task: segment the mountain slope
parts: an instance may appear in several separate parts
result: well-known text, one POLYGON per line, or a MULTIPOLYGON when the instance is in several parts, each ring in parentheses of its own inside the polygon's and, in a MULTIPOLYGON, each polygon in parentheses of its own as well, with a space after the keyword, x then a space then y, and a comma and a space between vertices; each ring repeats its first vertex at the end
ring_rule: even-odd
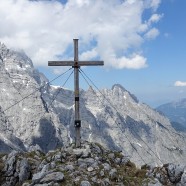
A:
POLYGON ((186 99, 180 99, 182 100, 172 102, 165 104, 161 105, 156 109, 166 115, 170 120, 172 124, 172 125, 175 129, 179 131, 186 132, 186 99))
MULTIPOLYGON (((10 125, 7 126, 7 130, 2 132, 6 134, 9 129, 18 138, 24 143, 25 147, 29 147, 31 145, 39 144, 41 141, 40 147, 46 151, 57 147, 58 143, 62 145, 62 140, 57 135, 56 129, 59 122, 54 123, 56 118, 52 113, 48 113, 45 107, 40 89, 48 80, 45 79, 44 76, 34 69, 32 62, 24 53, 12 51, 8 49, 3 45, 0 46, 0 86, 0 105, 10 125), (27 99, 24 99, 23 98, 28 95, 27 99), (10 107, 11 105, 15 105, 11 108, 10 107), (22 102, 18 101, 23 99, 22 102), (20 103, 16 104, 18 102, 20 103)), ((62 139, 65 140, 65 137, 62 139)))
MULTIPOLYGON (((56 87, 48 84, 48 81, 43 74, 34 69, 32 62, 23 52, 18 52, 7 49, 3 44, 0 44, 0 103, 2 119, 0 120, 1 124, 0 132, 12 143, 23 150, 31 148, 38 148, 45 152, 60 146, 68 144, 74 140, 74 95, 73 91, 67 90, 61 87, 56 87), (22 142, 23 145, 9 138, 9 131, 18 141, 22 142), (58 95, 51 105, 51 101, 58 92, 58 95), (26 95, 31 95, 24 99, 26 95)), ((115 85, 110 89, 104 89, 100 91, 95 91, 90 87, 87 91, 81 90, 80 107, 80 113, 82 120, 82 125, 81 132, 83 140, 97 142, 112 149, 122 150, 124 154, 128 154, 130 159, 138 164, 158 164, 174 162, 186 163, 185 139, 181 134, 177 133, 172 127, 168 119, 148 106, 144 104, 139 103, 135 96, 125 89, 120 85, 115 85)), ((7 145, 6 140, 4 143, 7 145)))

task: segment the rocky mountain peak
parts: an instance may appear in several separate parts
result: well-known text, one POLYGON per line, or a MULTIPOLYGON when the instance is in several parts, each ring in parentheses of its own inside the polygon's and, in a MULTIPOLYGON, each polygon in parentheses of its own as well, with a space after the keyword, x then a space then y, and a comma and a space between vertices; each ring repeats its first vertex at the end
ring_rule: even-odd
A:
MULTIPOLYGON (((0 107, 3 112, 0 115, 0 142, 5 147, 0 150, 2 152, 12 149, 18 149, 27 150, 34 146, 39 147, 42 151, 47 152, 66 145, 74 141, 75 137, 74 126, 74 92, 66 89, 52 87, 48 84, 45 86, 48 80, 32 66, 32 62, 25 54, 7 49, 0 50, 1 59, 3 59, 0 70, 0 107)), ((168 119, 144 104, 138 103, 136 97, 119 85, 114 85, 112 89, 106 89, 98 91, 81 91, 80 113, 82 124, 81 130, 82 140, 86 140, 90 142, 97 142, 111 149, 120 149, 128 155, 136 164, 140 165, 144 163, 138 154, 144 158, 147 163, 152 162, 156 164, 160 163, 160 158, 163 163, 176 162, 185 163, 185 138, 175 132, 168 119), (150 153, 149 147, 155 151, 150 153)))
POLYGON ((0 42, 0 58, 1 62, 3 62, 7 55, 9 51, 5 45, 6 44, 4 44, 0 42))
POLYGON ((7 48, 5 44, 1 42, 0 43, 0 50, 7 50, 7 48))
POLYGON ((114 84, 112 87, 112 90, 117 89, 119 89, 123 91, 123 92, 126 91, 127 91, 122 85, 118 84, 114 84))
POLYGON ((6 48, 5 44, 1 42, 0 43, 0 50, 2 50, 6 48))
POLYGON ((0 58, 3 62, 6 70, 9 71, 11 71, 11 69, 15 69, 20 71, 22 70, 26 70, 32 68, 34 68, 31 59, 27 56, 23 50, 12 50, 8 49, 5 45, 1 43, 0 46, 0 58))
POLYGON ((141 166, 141 168, 137 166, 132 162, 121 152, 109 150, 97 143, 83 142, 80 148, 75 148, 74 144, 69 145, 55 150, 44 153, 39 150, 36 150, 25 153, 17 151, 10 152, 12 153, 0 155, 0 183, 7 186, 24 185, 24 186, 43 185, 53 186, 68 185, 90 186, 99 185, 147 185, 151 186, 164 185, 186 185, 186 175, 184 166, 172 163, 157 167, 146 165, 141 166))
POLYGON ((122 94, 127 93, 124 97, 126 97, 127 94, 134 100, 134 102, 138 103, 139 102, 135 95, 132 94, 123 87, 122 85, 118 84, 114 84, 112 87, 112 91, 115 92, 119 93, 117 94, 124 95, 122 94))

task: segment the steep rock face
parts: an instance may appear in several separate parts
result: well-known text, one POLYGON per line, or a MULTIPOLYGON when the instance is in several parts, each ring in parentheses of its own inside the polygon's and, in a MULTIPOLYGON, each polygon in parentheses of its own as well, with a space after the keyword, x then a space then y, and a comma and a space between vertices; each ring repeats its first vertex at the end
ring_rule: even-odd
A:
POLYGON ((35 70, 31 61, 23 52, 18 52, 9 50, 2 43, 0 46, 0 56, 1 61, 0 72, 0 102, 1 110, 4 111, 4 114, 9 124, 5 126, 8 127, 2 133, 6 135, 8 130, 12 131, 12 133, 24 143, 25 147, 29 147, 30 145, 34 145, 39 143, 40 147, 45 151, 55 148, 58 144, 62 144, 62 140, 58 136, 56 129, 59 122, 54 122, 58 119, 51 113, 48 113, 44 104, 42 97, 41 91, 41 87, 47 83, 47 81, 42 74, 35 70), (27 95, 31 95, 24 99, 27 95), (40 142, 44 141, 44 143, 40 142))
POLYGON ((179 131, 186 132, 186 99, 181 99, 181 100, 161 105, 156 109, 161 112, 167 116, 171 121, 174 128, 179 131))
MULTIPOLYGON (((8 120, 4 114, 5 113, 0 113, 0 152, 9 152, 13 150, 13 149, 20 150, 25 150, 25 148, 21 140, 18 138, 13 134, 13 130, 9 122, 8 121, 8 120)), ((0 107, 0 112, 2 112, 1 108, 0 107)))
MULTIPOLYGON (((96 92, 90 88, 86 91, 81 91, 81 107, 82 129, 82 138, 91 141, 96 141, 112 149, 120 149, 132 159, 131 160, 140 164, 156 162, 156 163, 181 162, 185 162, 185 146, 184 148, 185 139, 172 128, 168 119, 148 106, 144 104, 139 103, 136 98, 123 88, 121 86, 115 85, 111 90, 105 89, 100 92, 96 92), (146 161, 144 162, 141 157, 146 161)), ((67 115, 65 111, 66 120, 71 127, 69 127, 71 136, 73 139, 73 118, 71 114, 73 111, 73 100, 68 107, 67 115)), ((60 105, 60 100, 66 100, 61 93, 55 103, 56 105, 60 105)), ((68 105, 61 105, 60 117, 65 109, 68 105)))
MULTIPOLYGON (((8 139, 15 146, 23 150, 31 148, 38 148, 46 152, 47 151, 71 142, 74 140, 74 93, 61 87, 57 87, 50 85, 44 75, 35 70, 31 61, 23 52, 17 52, 9 50, 2 44, 0 44, 0 106, 2 111, 0 116, 1 126, 1 134, 8 139), (16 137, 17 141, 7 137, 11 135, 16 137), (58 95, 52 103, 53 97, 57 93, 58 95), (31 95, 24 99, 26 95, 31 95)), ((81 90, 80 95, 80 108, 82 123, 82 139, 99 143, 112 149, 121 150, 131 158, 136 164, 159 164, 171 162, 176 162, 185 163, 185 138, 176 132, 172 127, 168 119, 148 106, 144 104, 139 103, 136 97, 126 90, 120 85, 115 85, 110 89, 104 89, 99 92, 94 90, 90 87, 87 91, 81 90)), ((4 145, 7 145, 6 141, 3 141, 4 145)))

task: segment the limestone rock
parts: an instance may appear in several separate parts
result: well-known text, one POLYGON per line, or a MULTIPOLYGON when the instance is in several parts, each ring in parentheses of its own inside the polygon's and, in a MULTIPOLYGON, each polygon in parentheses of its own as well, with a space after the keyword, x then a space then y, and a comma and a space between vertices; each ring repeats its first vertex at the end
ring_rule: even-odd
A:
POLYGON ((172 183, 178 183, 181 179, 182 175, 184 171, 184 166, 172 164, 169 164, 167 168, 168 172, 168 174, 169 178, 172 183))
POLYGON ((50 164, 45 164, 47 165, 44 165, 41 171, 42 172, 35 173, 32 178, 32 182, 35 183, 39 183, 42 178, 47 174, 49 173, 50 164))
POLYGON ((55 172, 47 174, 40 180, 40 183, 46 183, 55 182, 59 182, 64 180, 64 174, 60 172, 55 172))
POLYGON ((184 172, 181 177, 180 185, 182 186, 186 185, 186 170, 184 170, 184 172))
POLYGON ((75 170, 73 169, 75 169, 73 165, 69 164, 65 166, 65 168, 67 171, 71 171, 71 172, 75 170))
POLYGON ((103 164, 104 170, 109 171, 111 168, 109 164, 107 163, 105 163, 103 164))
POLYGON ((13 151, 9 154, 0 156, 0 182, 2 186, 15 186, 19 185, 26 186, 39 186, 82 185, 101 185, 106 186, 113 185, 118 186, 131 185, 158 186, 162 185, 173 186, 184 186, 186 178, 185 169, 183 172, 183 166, 172 164, 165 164, 160 167, 158 167, 147 165, 142 166, 141 169, 129 160, 124 163, 116 164, 115 159, 117 158, 121 160, 126 158, 121 151, 112 151, 97 144, 87 142, 83 142, 82 149, 86 146, 90 149, 90 155, 87 157, 79 157, 76 153, 72 153, 73 145, 66 146, 61 148, 44 153, 38 151, 26 152, 21 152, 13 151), (99 152, 92 146, 99 146, 100 151, 99 152))
POLYGON ((8 157, 5 163, 4 172, 6 172, 6 176, 11 177, 9 176, 13 176, 16 168, 16 155, 19 153, 15 151, 12 151, 8 156, 8 157))
POLYGON ((91 186, 91 184, 87 181, 82 181, 80 185, 81 186, 91 186))
POLYGON ((27 159, 25 158, 23 159, 22 159, 20 163, 19 176, 19 182, 22 183, 23 183, 26 179, 27 181, 30 176, 30 167, 27 159))
POLYGON ((115 169, 111 169, 109 173, 109 176, 111 180, 117 180, 117 170, 115 169))
POLYGON ((88 167, 87 171, 88 169, 88 172, 92 172, 94 170, 93 167, 88 167))

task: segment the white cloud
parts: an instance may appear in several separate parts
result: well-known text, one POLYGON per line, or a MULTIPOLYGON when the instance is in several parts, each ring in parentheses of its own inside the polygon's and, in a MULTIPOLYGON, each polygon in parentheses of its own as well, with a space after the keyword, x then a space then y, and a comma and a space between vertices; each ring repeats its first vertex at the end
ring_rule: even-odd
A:
POLYGON ((146 38, 149 39, 155 39, 159 34, 159 30, 155 28, 153 28, 149 30, 145 35, 146 38))
POLYGON ((153 12, 150 18, 150 23, 142 21, 142 15, 145 10, 150 8, 155 11, 160 4, 160 0, 140 0, 136 1, 128 0, 123 1, 119 0, 68 0, 66 5, 54 0, 52 1, 47 0, 43 1, 15 0, 1 0, 0 9, 0 23, 1 27, 0 32, 0 41, 5 43, 9 47, 24 49, 26 53, 30 56, 33 61, 35 66, 46 66, 48 60, 54 60, 59 59, 59 56, 64 59, 72 57, 73 53, 72 51, 70 56, 68 56, 69 50, 72 50, 73 38, 80 38, 80 58, 89 59, 97 57, 105 61, 105 65, 115 68, 130 68, 137 69, 147 67, 147 59, 142 55, 140 46, 147 39, 155 38, 160 33, 156 28, 151 29, 151 25, 161 19, 161 15, 156 14, 153 12))
MULTIPOLYGON (((129 58, 124 57, 116 59, 115 58, 116 62, 115 64, 113 63, 112 62, 114 68, 114 65, 119 64, 115 67, 120 69, 122 68, 137 69, 143 68, 147 67, 146 61, 146 57, 145 59, 144 57, 137 54, 133 54, 135 55, 129 58)), ((114 63, 114 60, 113 61, 114 63)))
POLYGON ((152 0, 151 2, 151 6, 154 10, 155 11, 159 6, 161 2, 161 0, 152 0))
POLYGON ((87 60, 92 59, 98 57, 98 54, 95 48, 91 49, 93 50, 86 51, 81 54, 79 58, 81 60, 87 60))
POLYGON ((182 87, 186 86, 186 82, 180 81, 176 81, 174 84, 174 86, 178 87, 182 87))
POLYGON ((163 16, 163 14, 153 14, 150 18, 148 22, 150 23, 148 24, 154 23, 155 21, 155 23, 159 21, 163 16))
POLYGON ((62 73, 62 69, 59 69, 55 68, 54 70, 53 68, 53 73, 57 75, 61 74, 62 73))

